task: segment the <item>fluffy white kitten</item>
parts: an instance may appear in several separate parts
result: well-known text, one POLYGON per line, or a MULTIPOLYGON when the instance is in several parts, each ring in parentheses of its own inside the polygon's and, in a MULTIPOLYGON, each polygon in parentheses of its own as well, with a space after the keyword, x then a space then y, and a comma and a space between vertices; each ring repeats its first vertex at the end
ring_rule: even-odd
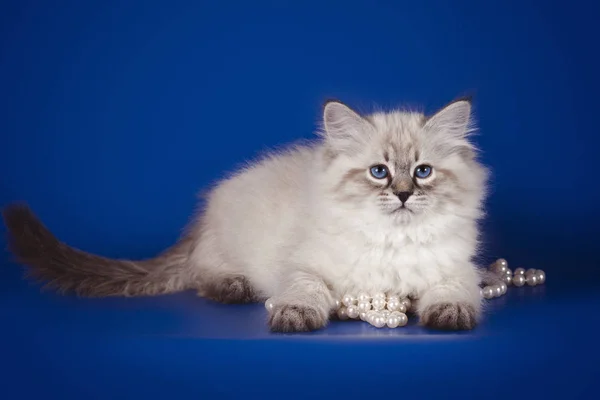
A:
POLYGON ((397 111, 361 116, 338 101, 325 103, 320 140, 308 145, 298 145, 265 157, 219 183, 208 195, 204 208, 191 223, 179 242, 155 258, 141 261, 113 260, 83 252, 58 241, 25 205, 11 205, 3 211, 10 236, 9 245, 19 261, 29 266, 30 274, 62 292, 73 292, 84 296, 151 295, 194 288, 203 296, 226 303, 263 301, 270 296, 275 305, 267 320, 271 330, 286 332, 316 330, 326 325, 339 297, 344 293, 390 291, 414 298, 416 312, 424 325, 441 329, 472 329, 480 319, 482 307, 479 286, 482 276, 472 261, 478 246, 478 221, 481 217, 488 171, 476 159, 476 151, 468 139, 471 130, 471 103, 467 100, 457 100, 430 117, 415 112, 397 111))

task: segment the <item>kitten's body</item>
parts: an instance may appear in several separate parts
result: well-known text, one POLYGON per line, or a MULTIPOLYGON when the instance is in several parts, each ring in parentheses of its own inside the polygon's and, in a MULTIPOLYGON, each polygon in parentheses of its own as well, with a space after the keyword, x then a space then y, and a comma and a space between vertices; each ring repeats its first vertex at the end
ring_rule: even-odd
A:
POLYGON ((276 305, 269 318, 271 329, 278 331, 297 331, 317 329, 325 325, 338 297, 345 293, 391 291, 418 299, 417 312, 425 323, 438 328, 465 329, 473 327, 481 313, 480 274, 472 262, 478 243, 477 221, 480 217, 487 171, 475 161, 473 149, 467 140, 470 104, 461 100, 452 104, 429 120, 419 113, 395 112, 362 118, 339 103, 329 103, 325 110, 323 140, 313 144, 296 146, 268 156, 221 182, 209 193, 205 208, 190 225, 181 242, 163 255, 161 261, 151 260, 144 264, 95 258, 77 253, 81 260, 74 262, 70 248, 57 242, 25 208, 13 208, 4 213, 12 236, 12 250, 38 277, 51 280, 58 288, 90 295, 132 295, 161 293, 194 288, 202 295, 224 302, 260 301, 270 297, 276 305), (412 174, 416 165, 424 162, 432 164, 435 174, 420 183, 412 174), (387 181, 373 179, 368 170, 373 164, 385 164, 390 171, 387 181), (408 209, 397 209, 402 203, 392 192, 413 193, 404 204, 408 209))

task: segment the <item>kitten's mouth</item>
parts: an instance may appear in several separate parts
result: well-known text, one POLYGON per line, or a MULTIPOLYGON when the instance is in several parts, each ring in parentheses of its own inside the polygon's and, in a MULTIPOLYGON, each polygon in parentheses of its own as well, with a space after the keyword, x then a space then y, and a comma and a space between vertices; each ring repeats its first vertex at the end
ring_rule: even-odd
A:
POLYGON ((391 211, 392 214, 404 212, 414 213, 412 212, 414 211, 408 208, 407 208, 404 204, 400 206, 391 211))

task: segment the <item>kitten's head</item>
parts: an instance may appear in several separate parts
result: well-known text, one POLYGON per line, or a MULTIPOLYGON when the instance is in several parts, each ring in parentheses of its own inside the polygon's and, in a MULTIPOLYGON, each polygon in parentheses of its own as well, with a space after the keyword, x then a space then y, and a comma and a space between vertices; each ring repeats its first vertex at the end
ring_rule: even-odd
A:
POLYGON ((467 218, 478 218, 485 188, 486 170, 476 159, 476 151, 468 136, 473 130, 471 118, 471 104, 469 100, 459 100, 451 103, 433 115, 428 116, 415 112, 402 111, 380 112, 365 116, 360 115, 342 103, 335 101, 325 103, 323 119, 323 133, 329 165, 327 175, 335 201, 355 209, 384 217, 401 224, 434 216, 450 214, 467 218))

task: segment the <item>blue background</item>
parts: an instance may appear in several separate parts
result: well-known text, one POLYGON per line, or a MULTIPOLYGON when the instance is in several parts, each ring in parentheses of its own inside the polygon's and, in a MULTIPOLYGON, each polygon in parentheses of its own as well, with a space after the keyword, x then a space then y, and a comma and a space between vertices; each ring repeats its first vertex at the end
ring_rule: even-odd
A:
POLYGON ((597 375, 600 292, 597 247, 600 221, 597 155, 600 143, 597 119, 600 64, 597 59, 599 6, 585 1, 334 1, 209 2, 155 1, 1 1, 0 5, 0 205, 25 200, 58 237, 76 247, 114 257, 149 257, 174 242, 196 206, 196 193, 262 150, 312 136, 324 100, 333 96, 360 110, 406 104, 432 112, 459 95, 474 94, 483 160, 494 172, 485 228, 483 261, 505 256, 512 267, 543 268, 549 277, 545 287, 515 289, 493 303, 488 319, 472 333, 437 334, 413 325, 390 332, 355 323, 335 323, 325 331, 304 335, 271 335, 265 330, 263 306, 220 306, 187 293, 143 299, 80 299, 45 293, 21 279, 22 270, 3 255, 0 273, 0 396, 4 398, 123 398, 244 397, 257 392, 269 397, 354 395, 447 396, 590 398, 597 375))

